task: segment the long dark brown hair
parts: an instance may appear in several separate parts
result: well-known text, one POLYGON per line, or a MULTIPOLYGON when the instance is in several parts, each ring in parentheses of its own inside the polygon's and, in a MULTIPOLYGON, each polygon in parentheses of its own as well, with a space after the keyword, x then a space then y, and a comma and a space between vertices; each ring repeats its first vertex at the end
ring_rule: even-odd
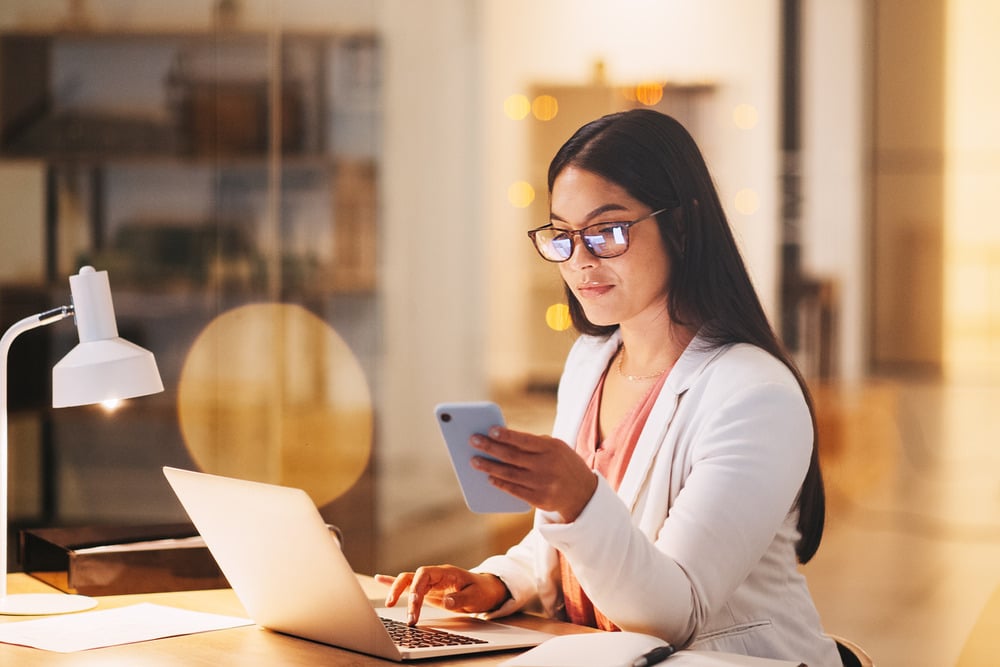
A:
MULTIPOLYGON (((812 418, 814 437, 810 464, 798 496, 798 528, 801 536, 795 550, 799 561, 806 564, 819 548, 825 520, 825 493, 819 464, 814 406, 806 382, 771 327, 748 274, 702 154, 688 131, 674 118, 647 108, 606 115, 581 127, 558 151, 548 169, 548 187, 550 196, 555 178, 569 165, 594 173, 624 188, 634 198, 654 209, 670 208, 657 216, 657 223, 669 256, 668 312, 673 322, 695 328, 711 348, 736 343, 750 343, 772 354, 790 369, 801 387, 812 418)), ((618 326, 599 326, 590 322, 569 287, 565 286, 572 322, 580 334, 608 337, 618 326)))

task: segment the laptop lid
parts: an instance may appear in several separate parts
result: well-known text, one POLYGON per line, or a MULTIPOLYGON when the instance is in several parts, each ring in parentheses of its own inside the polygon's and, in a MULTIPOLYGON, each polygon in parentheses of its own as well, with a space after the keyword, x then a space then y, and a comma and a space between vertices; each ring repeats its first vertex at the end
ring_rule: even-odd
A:
POLYGON ((533 646, 549 638, 549 634, 430 609, 421 614, 420 627, 435 627, 476 639, 473 644, 402 649, 394 643, 380 617, 401 619, 405 609, 375 609, 311 499, 304 490, 165 467, 165 476, 250 617, 264 628, 395 661, 533 646))

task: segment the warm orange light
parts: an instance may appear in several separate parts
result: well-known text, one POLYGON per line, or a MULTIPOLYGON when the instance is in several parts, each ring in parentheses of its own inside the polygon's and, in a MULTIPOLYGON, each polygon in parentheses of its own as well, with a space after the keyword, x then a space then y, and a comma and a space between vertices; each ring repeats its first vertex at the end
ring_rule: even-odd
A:
POLYGON ((513 120, 522 120, 528 116, 531 111, 531 103, 525 94, 512 94, 505 99, 504 104, 504 111, 506 116, 513 120))
POLYGON ((547 326, 554 331, 564 331, 570 328, 572 324, 568 306, 562 303, 551 304, 547 309, 545 317, 547 326))
POLYGON ((663 99, 663 84, 652 82, 648 82, 637 85, 635 89, 635 95, 638 102, 647 106, 652 106, 657 104, 663 99))
POLYGON ((558 102, 556 98, 550 95, 541 95, 536 97, 532 104, 532 112, 537 119, 543 121, 549 121, 556 117, 558 113, 558 102))
POLYGON ((510 185, 507 192, 507 196, 510 203, 517 208, 526 208, 535 200, 535 190, 527 181, 519 181, 510 185))

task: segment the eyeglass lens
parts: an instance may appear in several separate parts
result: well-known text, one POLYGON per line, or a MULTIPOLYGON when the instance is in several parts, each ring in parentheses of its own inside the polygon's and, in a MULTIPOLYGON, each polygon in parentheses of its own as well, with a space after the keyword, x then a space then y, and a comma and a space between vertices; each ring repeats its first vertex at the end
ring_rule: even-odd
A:
POLYGON ((590 227, 574 232, 552 228, 538 230, 535 235, 536 245, 545 257, 555 261, 564 261, 569 259, 573 253, 574 235, 579 234, 586 248, 597 257, 608 258, 624 253, 628 247, 628 225, 617 223, 609 223, 590 227))

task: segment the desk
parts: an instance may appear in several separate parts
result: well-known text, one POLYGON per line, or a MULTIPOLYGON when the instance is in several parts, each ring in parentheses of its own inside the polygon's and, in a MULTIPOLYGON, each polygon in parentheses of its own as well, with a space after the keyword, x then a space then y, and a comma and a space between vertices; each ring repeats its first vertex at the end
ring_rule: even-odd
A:
MULTIPOLYGON (((350 666, 355 667, 392 665, 396 663, 264 630, 254 625, 239 628, 160 639, 152 641, 65 654, 0 643, 0 665, 23 667, 109 667, 141 665, 218 665, 237 664, 251 667, 255 665, 350 666)), ((108 609, 146 602, 199 611, 245 617, 246 613, 231 589, 100 597, 97 609, 108 609)), ((558 634, 568 634, 586 630, 578 626, 529 615, 520 614, 506 618, 504 622, 558 634)), ((512 656, 509 651, 467 657, 419 661, 420 667, 446 665, 452 667, 496 665, 512 656)), ((54 592, 49 586, 23 573, 8 574, 8 592, 13 593, 54 592)), ((358 575, 369 597, 380 598, 386 589, 369 577, 358 575)), ((24 617, 0 616, 0 623, 28 620, 24 617)))

